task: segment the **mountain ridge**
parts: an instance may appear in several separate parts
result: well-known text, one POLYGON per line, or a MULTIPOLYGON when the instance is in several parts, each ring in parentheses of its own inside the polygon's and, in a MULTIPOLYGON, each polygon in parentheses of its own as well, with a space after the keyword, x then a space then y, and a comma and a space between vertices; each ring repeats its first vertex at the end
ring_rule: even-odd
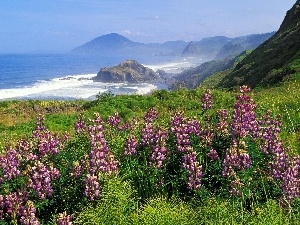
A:
POLYGON ((180 40, 176 41, 169 41, 162 43, 154 43, 146 44, 138 42, 134 42, 119 34, 115 33, 111 33, 97 37, 86 43, 71 50, 71 53, 97 54, 108 55, 117 55, 134 56, 138 55, 151 56, 171 56, 194 57, 202 58, 205 61, 209 61, 215 59, 222 59, 232 55, 236 55, 247 49, 247 47, 254 48, 260 43, 253 42, 255 43, 250 42, 248 47, 242 40, 246 37, 259 37, 263 36, 267 38, 270 33, 262 34, 255 34, 233 38, 229 38, 224 36, 219 36, 203 38, 201 41, 194 41, 188 42, 180 40), (225 45, 231 43, 236 44, 231 46, 225 45))
POLYGON ((230 88, 246 84, 252 87, 261 86, 267 86, 275 84, 289 78, 295 71, 299 69, 298 62, 297 62, 300 58, 300 0, 297 0, 291 9, 287 11, 286 15, 278 31, 269 39, 259 46, 240 62, 236 66, 233 71, 224 78, 220 84, 220 87, 230 88))

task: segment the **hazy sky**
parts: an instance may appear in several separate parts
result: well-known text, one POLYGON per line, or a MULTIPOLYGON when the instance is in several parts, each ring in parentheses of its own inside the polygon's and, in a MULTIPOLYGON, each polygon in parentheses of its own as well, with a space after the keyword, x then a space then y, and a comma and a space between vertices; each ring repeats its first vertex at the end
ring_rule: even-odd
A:
POLYGON ((123 35, 133 41, 148 43, 160 43, 170 40, 200 40, 204 37, 210 37, 218 35, 232 37, 256 33, 264 33, 274 31, 278 29, 288 9, 292 7, 296 0, 0 0, 0 53, 45 51, 64 52, 83 44, 99 36, 114 32, 123 35))

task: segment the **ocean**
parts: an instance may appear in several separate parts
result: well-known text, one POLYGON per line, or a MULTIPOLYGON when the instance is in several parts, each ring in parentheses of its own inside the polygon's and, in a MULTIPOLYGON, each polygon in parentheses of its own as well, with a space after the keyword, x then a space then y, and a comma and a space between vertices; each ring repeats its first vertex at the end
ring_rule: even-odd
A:
POLYGON ((90 79, 95 76, 99 72, 100 68, 115 66, 127 59, 133 59, 155 71, 158 69, 162 69, 169 73, 178 73, 186 68, 200 64, 200 60, 171 56, 134 57, 130 56, 108 56, 76 54, 0 54, 0 100, 15 99, 29 99, 52 100, 67 100, 84 99, 91 100, 95 99, 97 94, 109 92, 113 94, 146 94, 156 89, 167 88, 167 85, 158 85, 147 83, 132 84, 126 83, 108 83, 94 82, 90 79))

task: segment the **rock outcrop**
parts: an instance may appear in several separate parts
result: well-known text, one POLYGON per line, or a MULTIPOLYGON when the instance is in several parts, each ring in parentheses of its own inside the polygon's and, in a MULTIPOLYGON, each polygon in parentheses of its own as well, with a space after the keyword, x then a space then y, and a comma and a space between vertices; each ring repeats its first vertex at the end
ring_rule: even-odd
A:
POLYGON ((145 67, 136 61, 134 60, 126 60, 117 66, 106 68, 101 68, 97 75, 93 80, 96 81, 110 83, 115 83, 126 82, 133 83, 146 82, 150 82, 155 81, 158 77, 158 76, 154 71, 149 68, 145 67))

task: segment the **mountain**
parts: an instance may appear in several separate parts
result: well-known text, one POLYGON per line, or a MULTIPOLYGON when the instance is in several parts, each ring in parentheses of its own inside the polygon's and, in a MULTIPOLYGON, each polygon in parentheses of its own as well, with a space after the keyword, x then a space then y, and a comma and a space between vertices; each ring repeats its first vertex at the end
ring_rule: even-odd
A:
POLYGON ((98 54, 103 55, 123 55, 127 56, 140 55, 152 56, 153 55, 169 55, 180 56, 187 44, 187 42, 183 41, 171 41, 160 44, 159 43, 143 44, 145 43, 134 42, 123 36, 116 33, 113 33, 105 35, 96 38, 80 46, 73 49, 70 53, 98 54))
POLYGON ((182 54, 183 57, 198 57, 202 58, 206 61, 210 60, 215 58, 215 57, 223 46, 228 43, 230 42, 230 38, 229 38, 222 36, 215 36, 217 37, 213 37, 205 38, 200 41, 191 41, 183 51, 182 54))
POLYGON ((221 87, 232 88, 230 87, 246 84, 253 87, 260 86, 265 86, 274 84, 286 79, 292 74, 300 70, 300 0, 297 0, 291 9, 287 13, 278 31, 273 36, 258 47, 253 51, 239 63, 236 65, 235 69, 224 78, 221 83, 221 87))
POLYGON ((127 82, 132 83, 145 82, 149 82, 153 81, 158 78, 158 75, 152 70, 138 63, 137 61, 133 60, 127 60, 116 66, 108 68, 101 68, 97 75, 93 80, 96 81, 110 83, 127 82))
POLYGON ((201 41, 191 42, 189 44, 183 51, 182 56, 187 57, 198 57, 202 58, 206 61, 213 60, 223 59, 230 56, 235 56, 246 50, 253 49, 257 47, 272 36, 275 33, 273 32, 269 33, 263 34, 253 34, 245 36, 242 36, 234 38, 229 38, 222 36, 213 37, 207 38, 202 39, 201 41))
POLYGON ((255 34, 244 36, 233 38, 231 39, 229 43, 225 44, 219 51, 215 58, 213 59, 221 59, 225 58, 229 56, 237 55, 244 51, 254 49, 258 47, 261 44, 270 38, 275 34, 275 32, 271 32, 269 33, 259 34, 255 34))

